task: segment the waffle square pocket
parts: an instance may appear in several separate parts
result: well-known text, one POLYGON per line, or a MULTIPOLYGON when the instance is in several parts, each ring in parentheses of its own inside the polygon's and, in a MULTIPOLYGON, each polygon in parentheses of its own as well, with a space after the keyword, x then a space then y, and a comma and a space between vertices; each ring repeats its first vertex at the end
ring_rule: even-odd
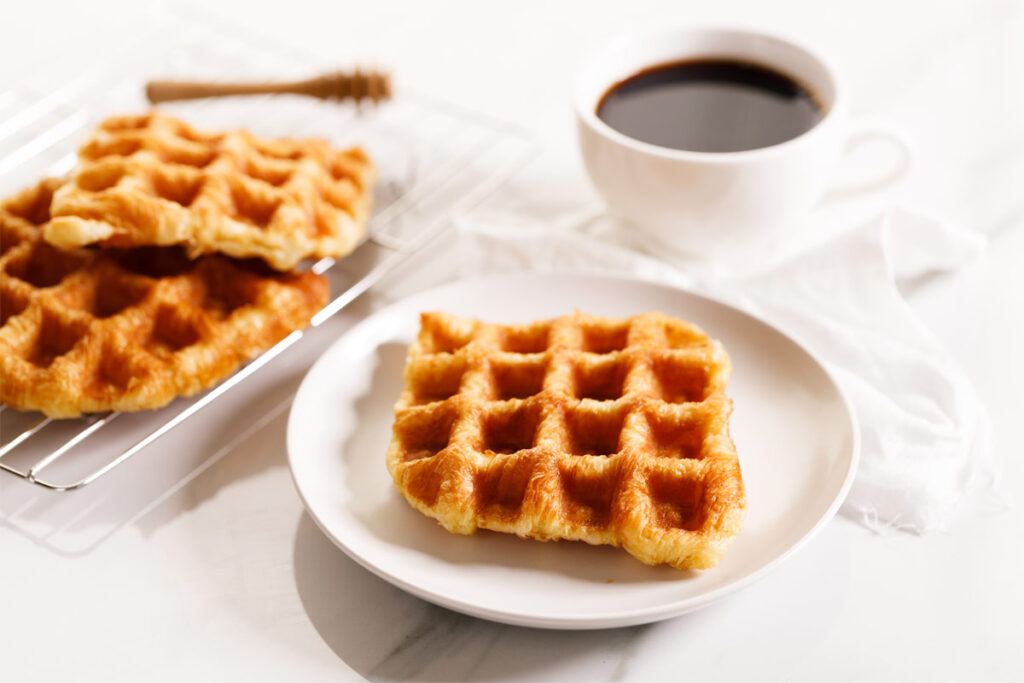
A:
POLYGON ((668 564, 681 569, 704 569, 716 565, 743 524, 746 494, 728 423, 732 405, 725 391, 732 365, 723 346, 694 325, 656 312, 618 320, 578 313, 525 325, 496 325, 441 312, 422 313, 420 332, 409 350, 402 393, 396 405, 392 440, 385 458, 398 489, 411 505, 453 533, 468 534, 483 528, 541 540, 576 540, 620 547, 647 564, 668 564))

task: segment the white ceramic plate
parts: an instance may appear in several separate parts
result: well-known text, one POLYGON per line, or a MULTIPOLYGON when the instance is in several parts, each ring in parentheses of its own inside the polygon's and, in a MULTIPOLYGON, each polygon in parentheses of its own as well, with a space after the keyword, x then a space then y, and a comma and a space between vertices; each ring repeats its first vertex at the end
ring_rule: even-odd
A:
POLYGON ((292 476, 308 510, 323 532, 357 562, 390 582, 426 600, 465 613, 505 623, 553 628, 600 628, 650 622, 695 610, 754 581, 806 543, 837 510, 852 480, 858 454, 857 432, 844 396, 819 362, 798 344, 769 325, 724 304, 665 286, 615 278, 532 274, 461 281, 418 294, 371 315, 337 340, 311 369, 297 393, 289 419, 287 441, 292 476), (717 567, 700 573, 643 565, 621 550, 573 542, 541 543, 487 531, 470 536, 454 536, 409 506, 396 490, 385 467, 385 452, 390 439, 394 404, 400 392, 406 349, 418 330, 419 311, 444 310, 496 322, 521 322, 557 316, 574 310, 619 317, 656 309, 692 321, 723 342, 734 363, 729 392, 735 405, 730 427, 738 452, 749 499, 745 527, 717 567))

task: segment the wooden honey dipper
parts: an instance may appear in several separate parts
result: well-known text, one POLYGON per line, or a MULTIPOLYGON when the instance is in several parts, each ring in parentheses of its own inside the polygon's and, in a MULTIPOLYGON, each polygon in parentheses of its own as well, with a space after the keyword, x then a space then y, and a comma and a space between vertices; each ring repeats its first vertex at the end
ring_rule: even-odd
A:
POLYGON ((266 94, 295 94, 342 101, 350 99, 360 102, 364 99, 369 99, 375 104, 392 96, 390 74, 372 71, 367 72, 356 70, 352 72, 335 72, 306 80, 287 82, 264 82, 240 83, 203 82, 158 80, 147 82, 146 95, 149 101, 154 104, 167 101, 237 95, 266 94))

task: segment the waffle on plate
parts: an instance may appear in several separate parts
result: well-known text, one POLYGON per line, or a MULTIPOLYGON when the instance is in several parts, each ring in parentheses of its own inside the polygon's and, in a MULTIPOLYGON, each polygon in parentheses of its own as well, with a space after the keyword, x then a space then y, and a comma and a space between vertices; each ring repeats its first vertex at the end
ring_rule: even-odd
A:
POLYGON ((400 492, 413 506, 454 533, 469 534, 480 528, 544 540, 570 539, 622 547, 644 563, 703 569, 715 565, 740 529, 745 511, 745 494, 738 459, 727 425, 732 405, 725 392, 731 366, 725 349, 694 325, 656 312, 614 320, 580 313, 526 325, 501 326, 441 313, 425 313, 407 360, 404 390, 397 404, 387 465, 400 492))

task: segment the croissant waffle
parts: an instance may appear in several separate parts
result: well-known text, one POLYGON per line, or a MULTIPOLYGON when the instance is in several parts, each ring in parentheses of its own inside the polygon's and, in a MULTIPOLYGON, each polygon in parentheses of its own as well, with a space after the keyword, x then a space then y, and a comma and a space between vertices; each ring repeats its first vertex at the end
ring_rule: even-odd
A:
POLYGON ((68 183, 56 192, 51 209, 54 217, 43 232, 47 242, 67 248, 96 243, 106 246, 183 245, 191 258, 215 252, 238 258, 260 257, 277 270, 288 270, 305 257, 340 257, 354 250, 364 235, 370 207, 374 167, 359 147, 337 152, 322 140, 257 139, 244 130, 213 134, 198 132, 182 122, 155 112, 140 116, 116 117, 105 120, 79 150, 79 162, 68 183))
POLYGON ((158 408, 179 395, 191 395, 223 379, 245 361, 307 323, 327 300, 327 279, 311 273, 279 275, 260 263, 236 263, 217 255, 190 261, 179 248, 145 248, 130 250, 61 249, 43 241, 41 233, 48 220, 51 197, 61 182, 48 179, 0 203, 0 400, 18 410, 40 410, 53 417, 74 417, 83 412, 158 408))
POLYGON ((704 569, 715 565, 741 527, 746 505, 739 463, 727 426, 732 402, 724 394, 731 366, 724 348, 693 325, 655 312, 620 320, 576 314, 526 325, 500 326, 440 313, 426 313, 406 364, 404 390, 398 402, 387 464, 399 491, 416 508, 454 533, 469 534, 481 528, 545 540, 569 539, 618 546, 645 563, 704 569))

